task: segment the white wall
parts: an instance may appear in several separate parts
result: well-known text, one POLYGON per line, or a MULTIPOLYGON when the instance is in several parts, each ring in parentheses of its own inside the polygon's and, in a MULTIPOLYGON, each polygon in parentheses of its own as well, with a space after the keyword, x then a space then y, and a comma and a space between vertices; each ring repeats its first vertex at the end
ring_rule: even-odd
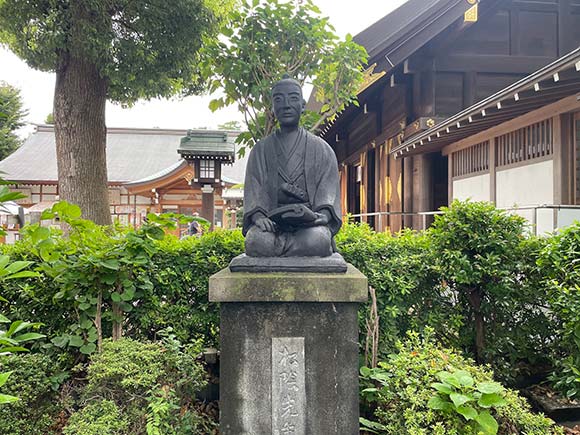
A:
POLYGON ((518 206, 549 204, 553 204, 554 200, 553 175, 553 161, 550 160, 542 162, 510 169, 502 170, 498 170, 496 174, 496 203, 499 208, 518 206))
MULTIPOLYGON (((497 207, 504 208, 550 204, 554 204, 553 169, 553 160, 536 163, 504 170, 498 170, 496 176, 496 199, 497 207)), ((519 210, 515 212, 525 218, 531 223, 536 221, 536 234, 543 234, 551 232, 554 228, 554 212, 550 209, 541 209, 536 212, 532 210, 519 210)))
POLYGON ((490 201, 490 174, 485 174, 457 180, 453 180, 453 199, 465 200, 469 198, 474 201, 490 201))

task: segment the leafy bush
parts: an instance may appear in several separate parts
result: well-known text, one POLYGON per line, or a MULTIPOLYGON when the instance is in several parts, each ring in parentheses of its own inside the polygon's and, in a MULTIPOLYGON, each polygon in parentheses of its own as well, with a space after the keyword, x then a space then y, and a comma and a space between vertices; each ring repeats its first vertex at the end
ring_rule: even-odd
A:
POLYGON ((105 340, 102 352, 92 355, 87 374, 87 384, 82 394, 81 408, 72 415, 64 431, 65 435, 93 435, 110 434, 114 435, 172 433, 174 432, 155 432, 155 428, 172 428, 177 433, 202 434, 198 429, 205 423, 192 407, 192 398, 205 384, 203 367, 194 360, 200 349, 190 346, 181 346, 172 335, 167 335, 163 343, 142 343, 126 338, 115 341, 105 340))
MULTIPOLYGON (((396 341, 405 337, 406 331, 421 331, 427 326, 433 328, 437 337, 444 345, 460 349, 472 355, 476 355, 476 316, 479 322, 482 359, 491 363, 501 379, 510 383, 531 378, 531 371, 543 371, 549 363, 548 358, 556 333, 547 308, 547 293, 543 280, 543 271, 535 262, 546 241, 522 235, 523 223, 520 217, 508 215, 485 203, 457 202, 439 218, 433 230, 419 233, 406 230, 396 235, 375 233, 366 225, 345 225, 337 237, 337 246, 345 258, 363 272, 376 292, 380 332, 379 354, 384 357, 394 350, 396 341), (474 303, 479 305, 479 315, 475 311, 474 303)), ((371 307, 369 303, 360 313, 362 334, 366 329, 365 322, 371 307)))
POLYGON ((163 237, 162 227, 168 223, 161 217, 150 217, 149 225, 137 230, 119 227, 103 228, 77 218, 75 210, 60 206, 57 213, 74 216, 68 219, 75 227, 66 239, 59 232, 40 227, 30 227, 24 240, 13 246, 1 247, 15 259, 33 261, 41 273, 38 279, 19 282, 0 281, 0 290, 10 301, 7 311, 12 318, 34 318, 44 324, 43 332, 52 338, 52 350, 45 346, 45 350, 58 354, 64 349, 76 356, 94 353, 101 338, 127 336, 139 339, 156 339, 157 332, 171 325, 180 341, 188 342, 203 338, 207 345, 216 345, 218 333, 218 307, 207 300, 207 284, 209 277, 227 265, 231 259, 243 251, 243 238, 240 231, 217 231, 205 234, 200 238, 177 239, 171 236, 163 237))
POLYGON ((445 283, 457 296, 459 304, 463 305, 474 331, 474 353, 479 361, 485 360, 486 342, 485 328, 489 318, 498 302, 512 298, 518 287, 518 261, 520 257, 520 241, 522 240, 525 220, 517 215, 511 215, 497 209, 491 204, 486 202, 454 201, 451 207, 442 209, 445 213, 436 216, 430 231, 434 251, 438 253, 437 267, 445 283))
POLYGON ((56 391, 58 385, 54 376, 58 374, 58 367, 50 357, 40 354, 20 354, 3 357, 0 361, 0 371, 6 371, 11 372, 10 381, 3 386, 3 392, 19 397, 18 401, 0 407, 0 433, 14 435, 50 434, 55 433, 52 429, 56 423, 60 408, 56 391))
MULTIPOLYGON (((432 266, 435 260, 430 249, 430 241, 427 234, 408 231, 401 232, 396 236, 372 231, 368 225, 347 224, 343 227, 336 240, 338 249, 347 261, 351 263, 367 276, 370 286, 376 290, 380 330, 380 353, 385 356, 394 350, 396 341, 403 338, 407 330, 420 330, 428 325, 436 329, 440 338, 452 343, 457 341, 456 333, 464 318, 453 307, 452 302, 446 295, 441 293, 437 275, 432 266)), ((365 331, 364 321, 368 306, 361 313, 361 333, 365 331)))
POLYGON ((553 314, 552 323, 557 330, 560 340, 559 345, 553 355, 555 369, 551 376, 554 386, 569 398, 580 398, 580 254, 580 223, 577 222, 551 238, 542 251, 538 263, 544 272, 550 291, 549 298, 551 311, 553 314))
POLYGON ((397 352, 373 369, 363 367, 361 371, 362 385, 361 397, 366 409, 368 419, 362 418, 361 422, 368 432, 380 434, 415 435, 479 435, 480 431, 487 435, 495 434, 506 435, 517 433, 532 435, 548 435, 563 434, 562 430, 554 426, 552 421, 542 416, 531 413, 530 408, 526 401, 511 390, 502 388, 493 381, 493 374, 488 368, 477 366, 470 360, 463 357, 456 351, 436 345, 430 329, 426 329, 424 338, 416 333, 409 333, 407 339, 397 344, 397 352), (453 388, 446 389, 445 384, 450 384, 453 388), (467 410, 466 403, 473 409, 467 410))
POLYGON ((127 416, 124 416, 114 401, 106 400, 99 400, 85 406, 82 410, 72 415, 63 431, 63 435, 123 435, 128 433, 129 423, 127 416))
POLYGON ((217 346, 219 338, 219 308, 217 304, 208 302, 208 278, 227 266, 232 258, 242 253, 244 248, 244 238, 239 230, 233 231, 217 230, 198 237, 190 237, 180 240, 170 237, 159 242, 159 249, 153 257, 149 274, 152 284, 151 299, 142 301, 140 307, 129 314, 128 321, 132 326, 131 337, 153 339, 156 332, 170 326, 180 342, 188 342, 202 339, 206 346, 217 346))
POLYGON ((455 308, 461 315, 463 324, 458 333, 460 340, 455 346, 474 355, 478 362, 490 362, 503 380, 514 382, 516 377, 525 377, 533 364, 542 370, 548 362, 546 357, 550 352, 555 330, 549 313, 547 291, 543 281, 543 271, 537 267, 536 260, 544 243, 541 239, 525 235, 525 220, 520 216, 507 213, 486 202, 454 201, 450 208, 443 208, 444 213, 435 217, 435 222, 429 232, 436 268, 442 284, 455 301, 455 308))

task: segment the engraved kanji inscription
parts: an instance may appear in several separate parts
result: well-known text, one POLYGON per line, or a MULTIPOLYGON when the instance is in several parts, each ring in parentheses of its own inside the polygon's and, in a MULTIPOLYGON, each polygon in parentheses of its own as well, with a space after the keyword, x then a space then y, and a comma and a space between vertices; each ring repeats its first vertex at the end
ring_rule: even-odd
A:
POLYGON ((305 435, 305 420, 306 414, 304 347, 304 337, 277 337, 272 339, 272 422, 274 435, 305 435))

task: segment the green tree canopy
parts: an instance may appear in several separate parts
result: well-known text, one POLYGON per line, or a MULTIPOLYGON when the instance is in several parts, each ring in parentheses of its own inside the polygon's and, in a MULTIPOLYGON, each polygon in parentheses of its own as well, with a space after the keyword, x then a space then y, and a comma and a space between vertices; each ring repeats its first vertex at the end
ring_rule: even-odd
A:
POLYGON ((240 122, 239 121, 231 120, 233 121, 228 121, 222 124, 219 124, 218 127, 219 130, 233 130, 237 131, 241 130, 242 127, 240 122))
POLYGON ((21 145, 21 141, 15 133, 16 130, 24 125, 23 119, 27 113, 23 108, 23 102, 20 94, 20 90, 4 82, 0 82, 0 160, 4 159, 21 145))
POLYGON ((151 0, 143 1, 121 0, 0 0, 0 43, 6 45, 33 68, 56 72, 54 112, 60 197, 81 206, 85 217, 102 224, 110 223, 107 186, 105 108, 106 99, 129 106, 140 99, 199 93, 205 86, 200 69, 200 48, 216 34, 222 18, 233 4, 233 0, 151 0))
POLYGON ((0 0, 0 41, 35 69, 58 73, 67 52, 81 55, 83 59, 95 65, 99 73, 107 82, 107 97, 111 101, 130 105, 138 100, 169 96, 177 94, 186 95, 195 94, 202 89, 203 82, 199 69, 199 50, 205 38, 213 35, 222 14, 229 10, 223 5, 232 4, 233 0, 151 0, 143 1, 121 0, 39 0, 28 2, 16 0, 0 0))
POLYGON ((222 91, 224 95, 211 101, 210 109, 214 111, 235 103, 244 115, 249 132, 238 137, 242 142, 250 144, 272 132, 277 125, 270 104, 271 85, 287 73, 302 84, 309 83, 314 85, 317 100, 322 107, 319 113, 311 113, 302 117, 305 127, 314 131, 327 120, 332 118, 349 103, 356 103, 356 94, 363 80, 362 68, 368 58, 365 49, 352 41, 350 36, 340 42, 327 18, 320 16, 320 10, 309 0, 302 2, 280 2, 276 0, 256 1, 245 2, 231 14, 231 19, 222 31, 227 40, 221 40, 207 48, 206 68, 209 75, 213 75, 210 91, 222 91))

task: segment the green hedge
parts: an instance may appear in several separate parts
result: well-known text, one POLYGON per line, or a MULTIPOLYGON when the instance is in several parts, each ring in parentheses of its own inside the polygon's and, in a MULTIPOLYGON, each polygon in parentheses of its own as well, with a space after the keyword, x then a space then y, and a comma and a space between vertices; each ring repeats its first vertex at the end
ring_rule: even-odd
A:
MULTIPOLYGON (((553 292, 555 279, 570 288, 575 281, 575 261, 580 255, 572 248, 555 269, 553 254, 542 254, 549 260, 538 261, 541 252, 559 250, 553 245, 580 235, 579 226, 567 230, 565 238, 541 239, 525 236, 521 218, 503 213, 485 203, 457 203, 435 222, 434 229, 420 233, 405 231, 395 236, 374 233, 367 225, 345 225, 337 237, 338 250, 368 277, 370 285, 376 290, 380 330, 379 354, 384 357, 395 349, 395 343, 406 336, 407 331, 420 331, 429 325, 444 345, 457 348, 492 364, 501 379, 514 382, 516 376, 529 377, 531 368, 545 370, 551 364, 547 356, 562 350, 569 353, 574 351, 570 325, 579 323, 566 312, 567 298, 577 294, 569 291, 553 292), (478 315, 484 319, 484 351, 477 355, 475 323, 478 315), (471 291, 479 292, 479 314, 470 298, 471 291), (564 332, 561 327, 562 322, 568 325, 564 332), (568 344, 561 348, 562 339, 568 344)), ((225 267, 231 259, 243 251, 243 237, 239 230, 213 232, 180 240, 168 237, 149 246, 152 255, 133 261, 130 252, 120 259, 129 263, 122 283, 134 287, 130 310, 124 313, 124 337, 154 340, 160 330, 170 326, 179 340, 185 343, 201 340, 207 345, 218 346, 219 329, 218 306, 207 301, 208 277, 225 267)), ((45 272, 40 278, 0 282, 0 293, 11 302, 4 311, 9 318, 31 319, 44 323, 43 332, 53 340, 35 344, 37 349, 56 354, 72 363, 79 358, 77 341, 54 339, 78 334, 93 339, 90 318, 79 316, 79 309, 91 304, 78 296, 93 291, 83 278, 87 273, 84 265, 81 274, 67 277, 65 283, 71 296, 53 299, 63 291, 63 277, 57 279, 45 272)), ((148 234, 125 229, 111 234, 98 233, 92 240, 100 252, 89 276, 100 278, 109 273, 107 259, 117 250, 148 242, 148 234)), ((44 262, 36 254, 32 236, 15 245, 2 248, 15 259, 35 260, 42 270, 44 262)), ((86 255, 87 247, 55 237, 55 248, 76 268, 74 256, 86 255)), ((110 298, 103 303, 103 337, 111 336, 113 316, 110 298)), ((368 304, 361 308, 361 348, 365 347, 366 325, 369 309, 368 304)))
MULTIPOLYGON (((374 233, 367 225, 345 225, 337 237, 338 250, 368 277, 370 286, 375 290, 379 330, 378 359, 385 361, 398 349, 397 344, 411 332, 430 330, 439 343, 491 364, 499 379, 513 384, 538 372, 552 370, 556 361, 564 359, 568 365, 556 368, 554 383, 570 378, 569 372, 580 369, 580 337, 577 277, 580 260, 580 225, 573 226, 558 236, 542 239, 527 236, 520 217, 506 215, 485 203, 456 203, 435 221, 434 229, 419 233, 405 231, 395 236, 374 233), (477 320, 483 331, 483 348, 477 348, 477 320)), ((185 344, 219 346, 219 313, 217 304, 208 303, 207 284, 210 276, 226 266, 232 258, 243 251, 243 238, 240 231, 217 231, 181 240, 163 236, 164 218, 153 218, 143 229, 102 229, 77 219, 71 221, 74 229, 69 238, 33 227, 22 241, 13 246, 2 246, 2 252, 11 256, 11 260, 31 260, 40 273, 40 278, 0 281, 0 294, 11 302, 2 304, 2 313, 10 318, 43 322, 42 331, 49 338, 33 343, 31 358, 44 358, 67 371, 80 362, 86 364, 88 355, 95 353, 97 343, 94 323, 98 294, 102 295, 102 336, 106 339, 114 334, 115 324, 122 325, 124 337, 144 342, 158 341, 169 326, 176 339, 185 344)), ((99 404, 88 404, 77 413, 78 433, 91 430, 90 421, 102 421, 123 412, 122 405, 104 396, 99 404)), ((371 305, 370 301, 359 310, 361 350, 365 348, 367 322, 371 305)), ((49 373, 42 379, 33 378, 32 389, 43 388, 48 377, 58 390, 66 377, 49 373)), ((560 385, 566 393, 580 390, 574 379, 571 385, 560 385)), ((51 407, 38 421, 48 421, 51 407)), ((121 426, 132 423, 119 420, 121 426)))
POLYGON ((57 432, 59 418, 62 408, 58 401, 59 395, 57 391, 59 385, 57 377, 59 373, 58 366, 49 355, 37 354, 20 354, 0 358, 0 372, 12 372, 8 382, 4 385, 2 393, 19 397, 19 401, 6 405, 0 406, 0 433, 14 435, 29 435, 38 434, 49 435, 57 432))

